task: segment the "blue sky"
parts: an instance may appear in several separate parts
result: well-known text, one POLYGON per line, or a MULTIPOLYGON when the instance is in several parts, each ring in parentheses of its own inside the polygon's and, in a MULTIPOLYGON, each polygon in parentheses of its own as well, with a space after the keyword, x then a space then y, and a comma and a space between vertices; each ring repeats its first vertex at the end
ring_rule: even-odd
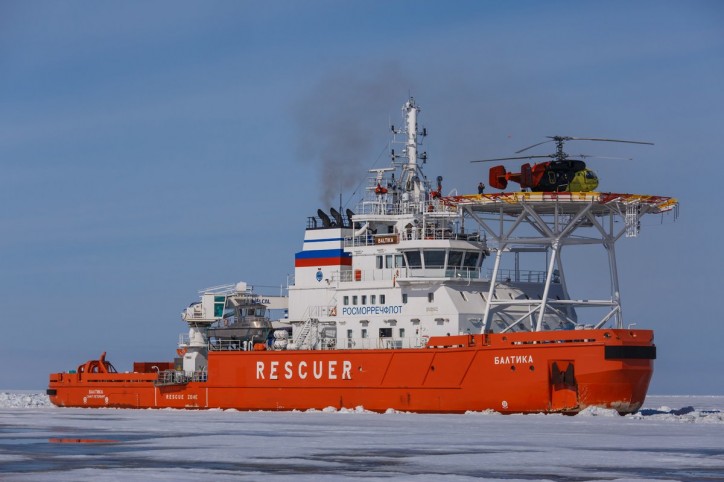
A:
MULTIPOLYGON (((0 295, 4 333, 0 353, 2 370, 0 388, 44 388, 49 372, 70 369, 105 350, 118 368, 128 369, 133 360, 168 360, 184 327, 178 314, 204 287, 243 280, 259 285, 281 285, 292 271, 294 251, 299 251, 306 217, 336 201, 336 192, 354 209, 356 184, 371 166, 385 164, 389 119, 399 124, 399 108, 411 92, 423 108, 421 121, 427 128, 428 176, 444 175, 444 191, 472 192, 487 168, 469 160, 508 155, 551 134, 648 140, 654 147, 608 144, 575 145, 570 151, 635 158, 635 162, 601 161, 593 166, 602 179, 601 190, 672 195, 681 199, 681 219, 647 219, 639 239, 621 241, 618 250, 626 320, 655 330, 659 353, 651 393, 723 394, 720 298, 722 215, 717 202, 724 134, 724 5, 720 2, 434 2, 430 1, 188 2, 28 2, 0 1, 0 226, 0 295)), ((580 291, 601 283, 581 276, 580 291)))

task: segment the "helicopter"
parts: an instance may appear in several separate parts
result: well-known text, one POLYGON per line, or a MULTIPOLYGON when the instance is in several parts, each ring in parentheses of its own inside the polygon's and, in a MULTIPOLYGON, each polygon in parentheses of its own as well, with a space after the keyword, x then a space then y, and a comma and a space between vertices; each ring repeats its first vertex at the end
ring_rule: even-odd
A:
MULTIPOLYGON (((553 160, 532 164, 524 163, 518 173, 507 172, 504 166, 500 165, 490 168, 489 173, 489 186, 498 189, 506 189, 509 180, 520 184, 521 188, 537 192, 589 192, 596 189, 599 182, 597 174, 592 170, 588 168, 583 160, 570 158, 568 154, 564 152, 563 148, 565 141, 578 140, 614 142, 653 145, 649 142, 623 140, 599 138, 592 138, 561 136, 547 136, 550 140, 543 141, 514 152, 518 154, 538 146, 550 142, 556 142, 556 152, 548 155, 538 155, 478 160, 470 162, 485 162, 541 158, 547 158, 553 160)), ((586 158, 591 157, 583 154, 574 157, 586 158)), ((607 159, 624 159, 609 157, 607 159)))

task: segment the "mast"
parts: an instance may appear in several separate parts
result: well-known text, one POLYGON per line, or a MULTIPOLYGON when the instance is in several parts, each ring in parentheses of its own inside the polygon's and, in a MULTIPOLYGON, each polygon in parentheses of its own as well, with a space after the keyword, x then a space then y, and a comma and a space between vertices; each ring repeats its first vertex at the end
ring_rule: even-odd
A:
POLYGON ((402 191, 406 194, 410 201, 417 202, 424 201, 424 195, 425 191, 424 182, 424 177, 417 162, 418 160, 426 161, 427 156, 426 152, 418 153, 418 147, 423 143, 421 138, 427 135, 426 129, 418 130, 417 116, 421 109, 415 102, 414 98, 410 97, 407 102, 403 105, 402 110, 405 127, 396 131, 393 125, 392 130, 393 134, 404 134, 406 137, 404 144, 403 154, 397 156, 393 149, 391 154, 393 162, 398 158, 406 159, 406 163, 404 164, 401 182, 402 191))

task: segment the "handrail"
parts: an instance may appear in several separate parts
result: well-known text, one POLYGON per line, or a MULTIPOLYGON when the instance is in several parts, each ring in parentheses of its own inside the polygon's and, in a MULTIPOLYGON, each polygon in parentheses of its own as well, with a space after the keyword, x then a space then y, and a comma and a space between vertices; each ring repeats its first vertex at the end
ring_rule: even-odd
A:
POLYGON ((194 371, 190 376, 186 372, 175 370, 165 370, 158 373, 158 377, 154 382, 154 386, 183 385, 192 382, 207 382, 207 371, 194 371))

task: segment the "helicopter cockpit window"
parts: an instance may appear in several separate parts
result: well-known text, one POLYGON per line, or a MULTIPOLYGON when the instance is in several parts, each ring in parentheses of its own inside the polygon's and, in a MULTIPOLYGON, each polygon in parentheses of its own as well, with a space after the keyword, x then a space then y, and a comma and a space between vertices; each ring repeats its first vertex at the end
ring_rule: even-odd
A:
POLYGON ((585 177, 588 179, 597 179, 597 176, 595 172, 589 170, 587 171, 586 172, 585 177))

